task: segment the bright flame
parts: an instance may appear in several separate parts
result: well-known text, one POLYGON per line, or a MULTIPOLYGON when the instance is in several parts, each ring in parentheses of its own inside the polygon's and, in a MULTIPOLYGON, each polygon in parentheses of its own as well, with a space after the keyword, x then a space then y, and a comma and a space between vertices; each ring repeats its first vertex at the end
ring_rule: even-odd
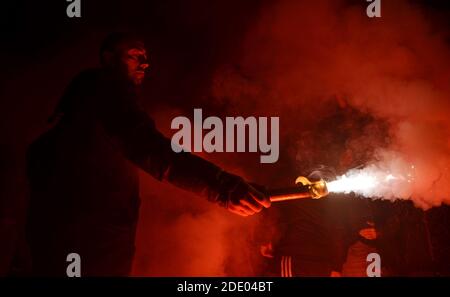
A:
MULTIPOLYGON (((329 192, 340 193, 348 193, 352 192, 367 197, 392 199, 399 198, 407 199, 409 193, 405 193, 404 190, 410 187, 406 186, 413 181, 413 174, 410 172, 396 172, 394 173, 385 168, 381 168, 375 165, 372 165, 362 169, 354 169, 339 177, 333 181, 327 182, 327 187, 329 192)), ((414 165, 409 168, 414 169, 414 165)))
POLYGON ((327 183, 327 187, 330 192, 341 192, 348 193, 350 192, 361 193, 361 194, 365 192, 370 191, 377 186, 378 182, 375 177, 363 173, 351 177, 344 175, 334 181, 327 183))

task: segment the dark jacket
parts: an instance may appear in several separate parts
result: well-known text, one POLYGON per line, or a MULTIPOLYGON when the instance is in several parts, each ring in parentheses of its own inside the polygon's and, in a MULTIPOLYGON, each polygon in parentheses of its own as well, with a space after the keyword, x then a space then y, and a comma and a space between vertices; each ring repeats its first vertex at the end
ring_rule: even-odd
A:
POLYGON ((139 167, 159 180, 165 180, 183 188, 197 193, 212 201, 224 204, 230 184, 237 181, 237 177, 226 173, 211 163, 189 153, 173 153, 169 139, 157 131, 151 118, 139 107, 135 87, 120 76, 104 70, 96 69, 83 72, 72 81, 57 107, 58 122, 31 145, 28 152, 28 173, 31 191, 28 225, 27 231, 33 258, 35 274, 65 275, 67 253, 78 252, 81 257, 83 275, 125 275, 129 273, 134 251, 134 240, 139 208, 139 187, 137 171, 139 167))

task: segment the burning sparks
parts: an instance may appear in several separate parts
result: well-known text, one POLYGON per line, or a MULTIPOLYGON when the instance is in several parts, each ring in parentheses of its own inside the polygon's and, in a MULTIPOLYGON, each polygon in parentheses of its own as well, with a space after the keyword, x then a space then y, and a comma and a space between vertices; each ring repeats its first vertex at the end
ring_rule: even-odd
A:
POLYGON ((396 199, 410 199, 412 192, 415 166, 409 164, 401 159, 396 159, 397 162, 372 164, 362 169, 353 169, 333 181, 326 181, 322 179, 318 181, 310 181, 307 177, 300 176, 295 180, 298 187, 294 188, 272 190, 268 192, 271 201, 274 202, 307 198, 319 199, 326 196, 330 193, 353 193, 371 198, 379 198, 395 200, 396 199))
POLYGON ((375 177, 368 175, 364 173, 360 173, 353 176, 344 175, 334 181, 327 183, 327 187, 329 192, 333 192, 340 193, 338 192, 348 193, 353 192, 362 194, 366 192, 370 192, 377 186, 378 182, 375 177))
MULTIPOLYGON (((333 181, 327 182, 327 187, 329 192, 340 193, 350 193, 352 192, 366 197, 383 198, 405 198, 398 195, 407 185, 413 183, 413 175, 411 172, 403 173, 393 173, 379 168, 375 166, 370 166, 366 168, 351 170, 346 174, 339 177, 333 181)), ((409 167, 413 170, 414 166, 409 167)))

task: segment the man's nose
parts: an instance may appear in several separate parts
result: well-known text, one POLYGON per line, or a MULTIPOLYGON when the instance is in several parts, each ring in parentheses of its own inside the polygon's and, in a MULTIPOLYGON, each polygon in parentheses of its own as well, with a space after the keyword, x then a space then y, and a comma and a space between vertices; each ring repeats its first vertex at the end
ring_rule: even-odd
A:
POLYGON ((149 66, 149 64, 147 63, 142 63, 141 62, 140 67, 142 70, 146 70, 149 66))

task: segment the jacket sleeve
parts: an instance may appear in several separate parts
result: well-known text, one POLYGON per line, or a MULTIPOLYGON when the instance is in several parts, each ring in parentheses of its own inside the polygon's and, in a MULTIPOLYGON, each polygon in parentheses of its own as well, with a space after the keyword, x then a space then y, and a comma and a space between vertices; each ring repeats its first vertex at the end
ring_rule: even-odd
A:
POLYGON ((118 85, 110 86, 100 83, 96 97, 100 98, 95 108, 95 112, 114 145, 133 163, 160 181, 167 181, 181 188, 201 195, 211 201, 226 207, 230 192, 243 180, 239 177, 226 172, 217 166, 206 160, 187 152, 176 153, 172 150, 171 141, 157 130, 153 121, 138 105, 135 92, 130 88, 118 85))

